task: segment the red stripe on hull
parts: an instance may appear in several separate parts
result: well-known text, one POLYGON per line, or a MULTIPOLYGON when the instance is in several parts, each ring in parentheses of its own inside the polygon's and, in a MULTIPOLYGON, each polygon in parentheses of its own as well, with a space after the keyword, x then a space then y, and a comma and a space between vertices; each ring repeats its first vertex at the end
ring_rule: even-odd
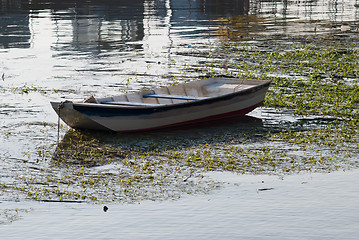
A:
POLYGON ((160 129, 174 128, 178 128, 179 127, 198 123, 203 122, 211 121, 231 117, 244 115, 250 112, 259 106, 264 102, 261 102, 253 106, 236 111, 226 113, 207 117, 188 121, 173 124, 165 125, 153 128, 140 129, 136 130, 132 130, 118 131, 119 133, 142 132, 152 131, 160 129))

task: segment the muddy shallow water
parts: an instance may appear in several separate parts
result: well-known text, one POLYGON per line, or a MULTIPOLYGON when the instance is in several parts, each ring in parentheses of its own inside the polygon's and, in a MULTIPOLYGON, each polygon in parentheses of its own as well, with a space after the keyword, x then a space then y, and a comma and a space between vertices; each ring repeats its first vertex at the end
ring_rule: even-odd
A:
MULTIPOLYGON (((206 1, 111 1, 15 1, 0 2, 0 230, 0 239, 21 238, 25 232, 30 239, 47 238, 155 239, 171 237, 175 239, 201 238, 212 239, 222 238, 275 239, 325 239, 330 238, 355 239, 357 235, 358 192, 355 186, 358 179, 358 131, 355 127, 347 134, 345 125, 340 129, 343 119, 336 123, 337 116, 323 119, 319 116, 297 116, 289 109, 259 108, 244 118, 239 118, 182 129, 140 134, 122 134, 71 131, 66 125, 58 126, 57 118, 48 101, 62 99, 83 99, 92 94, 99 97, 121 92, 191 80, 211 73, 228 75, 247 70, 248 65, 239 70, 232 67, 235 60, 211 54, 232 43, 244 43, 250 54, 269 52, 283 44, 283 51, 289 52, 295 38, 304 43, 324 35, 336 36, 355 50, 359 45, 359 10, 357 1, 244 1, 240 0, 206 1), (337 134, 348 140, 331 143, 333 136, 327 136, 320 131, 338 127, 337 134), (306 133, 314 135, 307 143, 298 139, 306 133), (290 139, 282 135, 289 132, 298 134, 298 138, 290 139), (102 211, 105 204, 110 209, 106 212, 102 211)), ((355 73, 344 78, 345 84, 357 85, 358 77, 355 73)), ((352 54, 354 63, 358 63, 357 55, 352 54)), ((269 76, 284 73, 268 72, 269 76)))

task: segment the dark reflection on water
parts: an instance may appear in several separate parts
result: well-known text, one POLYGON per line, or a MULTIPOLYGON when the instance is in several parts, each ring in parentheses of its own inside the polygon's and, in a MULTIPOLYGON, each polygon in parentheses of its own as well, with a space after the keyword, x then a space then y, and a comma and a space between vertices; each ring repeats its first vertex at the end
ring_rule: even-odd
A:
POLYGON ((0 48, 26 48, 30 47, 30 43, 31 35, 29 27, 29 10, 24 9, 23 5, 21 1, 1 1, 0 4, 0 48))

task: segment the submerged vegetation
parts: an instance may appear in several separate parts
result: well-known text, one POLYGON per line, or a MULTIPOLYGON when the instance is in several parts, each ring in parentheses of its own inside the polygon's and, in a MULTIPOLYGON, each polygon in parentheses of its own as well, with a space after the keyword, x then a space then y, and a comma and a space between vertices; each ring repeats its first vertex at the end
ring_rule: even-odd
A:
MULTIPOLYGON (((184 71, 202 76, 229 75, 243 78, 272 79, 272 84, 261 112, 261 118, 249 117, 232 119, 225 122, 191 127, 187 129, 130 135, 69 130, 53 152, 48 144, 40 142, 36 151, 26 154, 30 160, 24 161, 24 169, 9 172, 8 176, 15 179, 15 183, 0 183, 2 192, 24 198, 42 201, 99 202, 137 202, 145 199, 158 200, 178 198, 187 193, 207 192, 221 185, 205 177, 207 171, 229 171, 246 174, 275 174, 279 175, 310 171, 325 171, 343 170, 359 166, 359 60, 358 38, 351 38, 347 41, 337 41, 340 37, 323 38, 306 36, 305 38, 273 40, 263 37, 256 40, 222 44, 211 48, 207 53, 194 47, 177 55, 198 59, 198 64, 184 65, 184 71), (327 44, 323 48, 323 40, 327 44)), ((35 87, 19 89, 21 94, 39 90, 35 87)), ((49 124, 44 126, 53 132, 56 127, 49 124)), ((6 132, 8 137, 12 137, 12 132, 6 132)))

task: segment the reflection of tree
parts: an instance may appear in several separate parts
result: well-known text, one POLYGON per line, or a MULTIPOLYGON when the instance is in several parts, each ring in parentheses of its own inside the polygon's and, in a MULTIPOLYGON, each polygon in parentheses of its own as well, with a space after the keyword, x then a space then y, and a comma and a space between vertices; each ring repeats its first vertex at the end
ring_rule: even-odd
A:
POLYGON ((225 40, 239 40, 247 36, 252 32, 265 31, 265 18, 255 15, 239 15, 235 16, 226 18, 220 18, 219 20, 220 24, 217 32, 220 38, 222 38, 225 40))
POLYGON ((31 36, 29 28, 29 18, 27 14, 22 14, 17 14, 17 12, 21 11, 22 7, 22 1, 16 0, 9 0, 5 1, 0 1, 0 48, 11 48, 15 47, 20 48, 26 48, 30 47, 30 40, 31 36))
POLYGON ((143 1, 145 0, 115 0, 117 1, 109 0, 85 0, 87 1, 81 0, 51 0, 53 1, 45 0, 34 0, 22 1, 18 0, 21 4, 22 9, 35 10, 41 10, 50 9, 55 11, 60 10, 64 10, 76 8, 81 9, 96 9, 97 7, 111 9, 116 9, 121 8, 125 10, 123 15, 118 15, 115 13, 107 15, 108 18, 115 19, 127 19, 130 17, 135 17, 138 12, 142 9, 143 1))
POLYGON ((270 0, 250 0, 247 14, 240 14, 233 16, 219 18, 220 24, 217 33, 223 38, 229 40, 237 40, 252 33, 279 34, 288 34, 295 35, 319 33, 316 31, 321 28, 321 33, 325 33, 331 30, 333 26, 345 24, 349 24, 357 26, 357 23, 352 23, 358 19, 356 10, 353 11, 349 6, 358 0, 353 0, 349 3, 345 3, 341 1, 334 0, 326 1, 322 0, 304 1, 270 0))
POLYGON ((21 9, 22 3, 22 1, 18 0, 5 0, 7 1, 2 0, 1 2, 0 0, 0 11, 1 13, 6 12, 12 11, 17 9, 21 9))
POLYGON ((248 14, 249 4, 249 0, 201 0, 201 5, 202 11, 206 13, 207 14, 230 16, 241 14, 248 14))
MULTIPOLYGON (((197 28, 196 33, 203 36, 200 26, 207 26, 208 22, 203 20, 219 20, 219 28, 216 33, 228 39, 239 39, 253 32, 272 31, 280 34, 312 32, 322 23, 312 23, 316 21, 331 21, 327 26, 335 25, 339 20, 341 25, 346 18, 358 20, 358 0, 352 0, 347 4, 337 0, 326 1, 322 0, 289 1, 285 0, 168 0, 115 0, 55 0, 51 1, 45 0, 0 0, 0 48, 19 47, 29 47, 31 36, 29 28, 29 17, 35 17, 43 10, 49 10, 57 29, 56 33, 58 38, 57 44, 53 47, 63 50, 74 50, 97 52, 103 50, 114 49, 128 51, 143 48, 142 43, 145 37, 145 28, 150 26, 155 33, 151 36, 161 35, 155 31, 164 26, 184 29, 171 34, 177 34, 187 37, 194 37, 190 29, 197 28), (351 11, 351 17, 345 15, 350 4, 354 4, 355 10, 351 11), (149 20, 163 25, 151 27, 149 20), (272 22, 266 22, 270 18, 272 22), (166 23, 162 24, 164 18, 166 23)), ((203 30, 207 34, 209 30, 203 30)))

